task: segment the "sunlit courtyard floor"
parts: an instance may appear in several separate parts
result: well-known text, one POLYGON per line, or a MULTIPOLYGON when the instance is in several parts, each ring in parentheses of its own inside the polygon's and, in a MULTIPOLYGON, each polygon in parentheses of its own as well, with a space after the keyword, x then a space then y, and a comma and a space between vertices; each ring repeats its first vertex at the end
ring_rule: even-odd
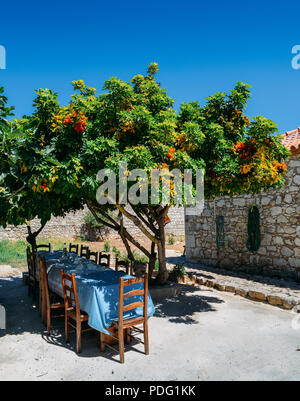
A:
POLYGON ((296 351, 300 346, 300 331, 292 327, 292 322, 296 315, 264 304, 259 304, 228 294, 220 293, 210 289, 184 286, 184 290, 180 297, 163 301, 156 305, 156 315, 149 320, 150 338, 150 356, 143 355, 143 345, 133 343, 125 352, 125 365, 118 364, 119 359, 108 350, 102 356, 99 349, 99 336, 97 332, 88 333, 83 336, 83 352, 79 356, 74 352, 75 336, 71 337, 71 344, 67 345, 64 340, 63 322, 57 322, 52 334, 48 336, 40 319, 38 309, 27 295, 27 289, 19 275, 9 278, 0 278, 0 304, 4 305, 7 311, 7 331, 0 330, 0 380, 175 380, 299 380, 300 352, 296 351))

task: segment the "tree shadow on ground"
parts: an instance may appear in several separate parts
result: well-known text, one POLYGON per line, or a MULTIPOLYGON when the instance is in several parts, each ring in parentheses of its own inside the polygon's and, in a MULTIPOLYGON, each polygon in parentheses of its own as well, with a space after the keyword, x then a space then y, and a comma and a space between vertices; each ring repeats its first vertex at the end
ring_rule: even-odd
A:
MULTIPOLYGON (((38 294, 36 294, 36 300, 28 296, 28 288, 23 282, 21 276, 13 276, 9 277, 0 277, 0 304, 4 306, 6 311, 6 330, 0 330, 0 339, 9 336, 17 336, 28 333, 40 335, 43 340, 51 346, 60 347, 76 354, 76 336, 74 330, 70 330, 70 342, 66 344, 64 332, 64 318, 52 319, 52 327, 50 336, 47 332, 46 328, 41 319, 38 302, 38 294)), ((82 352, 77 356, 81 358, 87 358, 104 357, 112 361, 117 362, 119 357, 116 353, 106 348, 105 353, 100 353, 100 335, 96 330, 92 330, 82 334, 82 352)), ((126 345, 126 352, 132 350, 136 352, 143 353, 143 351, 135 347, 140 343, 134 341, 130 344, 126 345)))
POLYGON ((193 269, 193 274, 201 278, 214 279, 213 273, 223 277, 224 280, 230 280, 230 277, 244 279, 255 283, 271 285, 283 288, 300 291, 300 282, 295 281, 282 278, 270 275, 267 275, 267 272, 262 272, 259 274, 256 272, 251 271, 251 266, 248 270, 249 272, 247 273, 247 269, 243 270, 235 271, 228 269, 209 266, 201 264, 202 263, 187 262, 185 256, 173 256, 166 259, 168 264, 174 265, 174 266, 178 264, 193 269), (201 272, 197 272, 197 270, 201 270, 201 272))
MULTIPOLYGON (((80 358, 88 358, 103 357, 114 362, 119 362, 119 354, 115 352, 107 347, 103 353, 101 353, 100 348, 100 334, 95 330, 85 333, 83 333, 82 338, 82 352, 76 355, 80 358)), ((76 335, 74 330, 70 332, 70 342, 68 343, 65 342, 64 333, 64 326, 61 324, 60 326, 58 325, 52 330, 50 336, 45 330, 42 334, 43 340, 49 344, 57 347, 61 347, 70 351, 76 354, 76 335)), ((131 351, 137 352, 144 355, 143 348, 137 340, 133 340, 130 344, 125 344, 125 353, 131 351), (135 346, 139 345, 140 349, 135 346)), ((117 343, 113 345, 118 350, 118 345, 117 343)))
MULTIPOLYGON (((6 330, 0 330, 0 339, 6 336, 16 336, 29 333, 40 335, 43 340, 51 346, 60 347, 76 354, 76 339, 75 332, 71 330, 70 337, 70 343, 65 343, 64 328, 64 318, 56 319, 52 319, 52 328, 50 336, 41 320, 38 303, 38 293, 35 300, 28 296, 28 288, 23 282, 21 276, 12 276, 5 278, 0 278, 0 303, 6 308, 6 330)), ((165 318, 174 323, 196 324, 195 314, 199 312, 208 312, 215 311, 213 304, 218 304, 224 301, 212 296, 199 294, 199 288, 181 284, 181 294, 177 297, 163 300, 156 304, 156 317, 165 318)), ((107 348, 104 353, 100 353, 100 337, 99 332, 93 330, 82 335, 82 353, 77 356, 86 358, 103 357, 115 362, 119 361, 119 355, 107 348)), ((143 354, 143 346, 134 340, 125 346, 126 353, 131 350, 143 354)))
POLYGON ((22 277, 18 276, 12 276, 8 277, 0 277, 0 304, 3 305, 6 311, 6 330, 0 330, 0 338, 6 335, 19 335, 26 332, 36 334, 41 333, 43 326, 40 319, 38 303, 38 294, 35 300, 33 298, 28 296, 28 287, 23 282, 22 277))
MULTIPOLYGON (((160 302, 157 302, 155 306, 156 311, 154 316, 158 317, 167 318, 171 323, 198 324, 198 321, 195 314, 199 313, 216 311, 214 304, 220 304, 224 302, 223 300, 212 295, 203 295, 203 290, 199 295, 199 288, 189 285, 185 285, 181 284, 180 287, 181 287, 179 296, 174 298, 166 299, 160 302)), ((206 290, 207 293, 214 294, 210 291, 206 290)))

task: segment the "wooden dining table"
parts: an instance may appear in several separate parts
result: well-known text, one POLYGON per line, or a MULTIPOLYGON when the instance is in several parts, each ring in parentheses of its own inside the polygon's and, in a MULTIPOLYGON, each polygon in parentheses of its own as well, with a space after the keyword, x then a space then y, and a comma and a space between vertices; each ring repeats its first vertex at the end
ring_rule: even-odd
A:
MULTIPOLYGON (((122 272, 116 271, 109 267, 99 265, 92 261, 81 257, 74 253, 65 253, 62 251, 51 251, 53 252, 39 251, 39 256, 45 258, 47 268, 48 284, 50 290, 61 297, 63 296, 61 277, 61 270, 70 274, 75 273, 79 302, 81 310, 87 313, 89 317, 88 321, 88 325, 94 329, 107 335, 111 334, 115 335, 115 329, 112 328, 112 323, 118 320, 119 297, 119 282, 120 278, 129 279, 133 277, 122 272)), ((143 315, 143 308, 138 308, 125 313, 123 318, 135 318, 143 315)), ((148 316, 151 317, 155 311, 154 305, 150 294, 148 294, 148 316)), ((139 294, 134 301, 132 298, 127 302, 139 302, 143 300, 139 294)), ((134 289, 141 289, 144 284, 138 283, 134 289)))

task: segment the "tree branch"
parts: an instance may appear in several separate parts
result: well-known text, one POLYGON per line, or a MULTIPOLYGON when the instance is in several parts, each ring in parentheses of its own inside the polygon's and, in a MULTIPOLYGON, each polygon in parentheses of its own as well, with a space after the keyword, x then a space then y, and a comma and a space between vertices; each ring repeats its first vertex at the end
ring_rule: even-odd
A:
POLYGON ((104 220, 99 217, 94 209, 94 208, 91 204, 89 200, 86 200, 88 208, 93 215, 97 222, 109 227, 117 231, 119 230, 119 224, 118 226, 116 222, 115 225, 113 225, 104 220))
POLYGON ((149 218, 149 216, 147 216, 148 218, 148 222, 144 217, 135 206, 135 205, 130 204, 132 208, 136 214, 140 219, 149 229, 153 231, 154 234, 158 233, 157 232, 157 230, 152 221, 153 220, 149 218))
MULTIPOLYGON (((102 210, 98 206, 94 206, 89 200, 86 200, 88 208, 93 214, 97 221, 99 220, 101 223, 105 225, 118 232, 121 237, 120 229, 121 231, 121 226, 112 219, 107 213, 102 210), (98 217, 94 209, 97 209, 111 221, 115 224, 111 224, 104 220, 98 217)), ((135 246, 148 257, 150 257, 150 252, 137 241, 127 230, 123 225, 122 234, 129 242, 130 242, 135 246)))
POLYGON ((137 216, 133 215, 127 211, 126 210, 122 205, 118 204, 116 204, 116 206, 121 213, 122 213, 129 219, 141 230, 144 235, 152 241, 152 242, 157 243, 158 241, 143 225, 137 216))
POLYGON ((6 200, 9 200, 15 196, 22 191, 25 187, 24 185, 6 198, 8 199, 6 200))

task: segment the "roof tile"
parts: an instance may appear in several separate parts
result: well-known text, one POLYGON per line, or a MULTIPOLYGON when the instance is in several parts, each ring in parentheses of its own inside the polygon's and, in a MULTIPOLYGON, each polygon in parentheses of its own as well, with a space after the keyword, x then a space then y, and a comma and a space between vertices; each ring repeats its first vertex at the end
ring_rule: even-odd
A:
POLYGON ((291 151, 292 153, 296 153, 300 151, 300 127, 297 128, 297 129, 290 131, 287 132, 281 136, 282 138, 282 144, 285 145, 287 149, 291 151))

